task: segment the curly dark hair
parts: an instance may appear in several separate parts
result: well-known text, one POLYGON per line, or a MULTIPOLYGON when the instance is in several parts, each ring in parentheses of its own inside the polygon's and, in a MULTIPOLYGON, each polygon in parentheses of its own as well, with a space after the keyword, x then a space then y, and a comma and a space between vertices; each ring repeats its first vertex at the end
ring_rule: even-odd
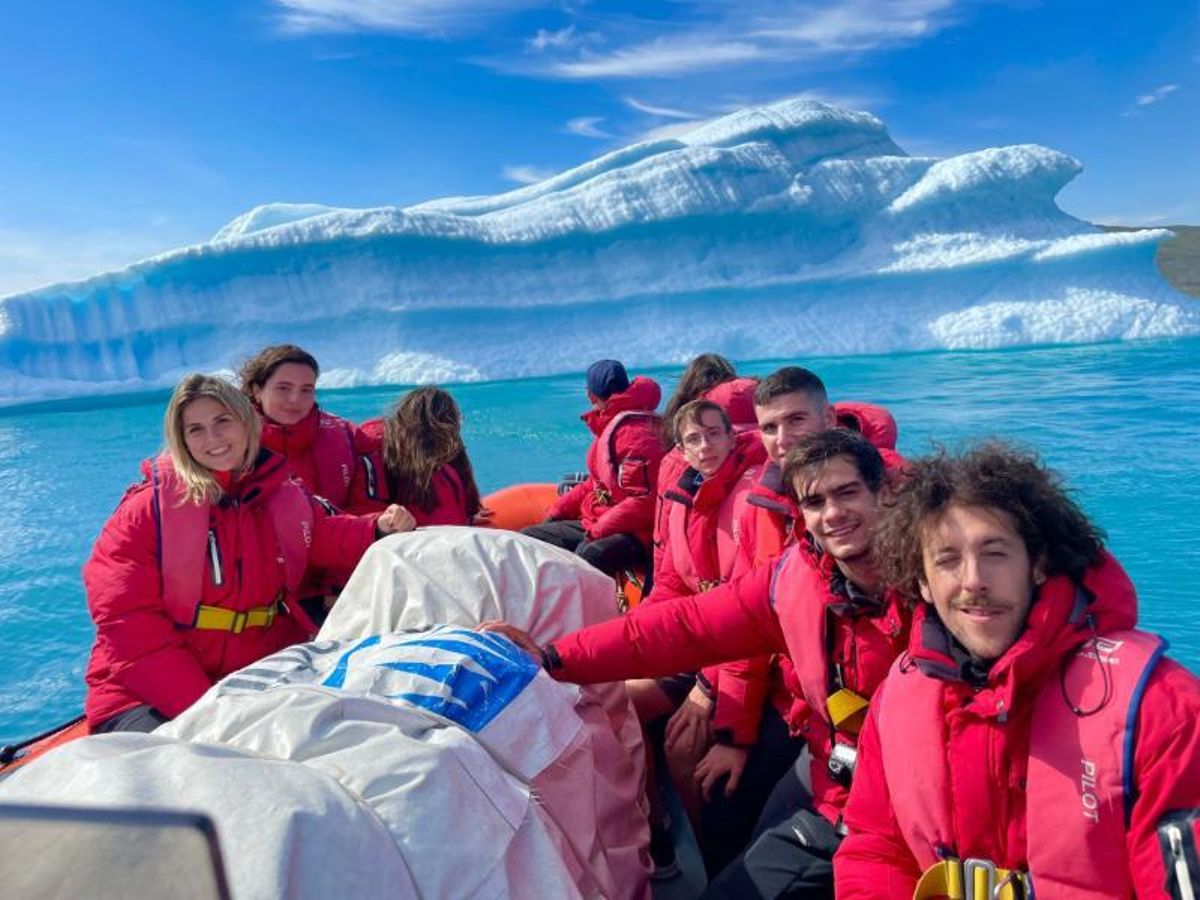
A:
POLYGON ((1046 466, 1035 454, 993 439, 953 456, 942 447, 932 455, 912 461, 893 502, 884 510, 875 537, 875 554, 885 580, 911 600, 920 600, 920 585, 924 582, 923 542, 928 530, 950 505, 988 507, 1009 515, 1022 539, 1031 561, 1042 561, 1046 575, 1065 574, 1078 581, 1085 570, 1098 560, 1103 544, 1104 532, 1087 518, 1056 472, 1046 466))
POLYGON ((786 490, 792 497, 796 498, 795 483, 798 476, 837 457, 845 457, 852 461, 864 482, 872 493, 879 493, 886 481, 885 465, 877 448, 858 432, 839 427, 805 435, 788 453, 784 461, 781 474, 786 490))

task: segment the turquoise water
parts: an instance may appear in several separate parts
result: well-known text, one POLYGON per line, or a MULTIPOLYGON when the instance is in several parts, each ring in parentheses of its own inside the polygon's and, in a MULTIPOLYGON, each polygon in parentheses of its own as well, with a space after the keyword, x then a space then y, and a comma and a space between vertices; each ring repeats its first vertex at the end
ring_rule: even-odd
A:
MULTIPOLYGON (((900 421, 900 449, 911 456, 928 450, 935 439, 952 447, 965 438, 988 435, 1015 438, 1033 447, 1070 479, 1086 509, 1108 530, 1111 546, 1139 585, 1143 624, 1168 636, 1175 657, 1200 671, 1200 609, 1189 583, 1200 570, 1200 487, 1195 460, 1200 439, 1200 339, 979 353, 939 353, 876 357, 823 358, 811 361, 836 398, 869 400, 887 405, 900 421)), ((78 402, 52 410, 19 410, 0 416, 0 640, 6 651, 0 685, 0 743, 21 737, 72 716, 83 704, 82 674, 93 634, 78 573, 96 534, 128 484, 137 479, 138 461, 158 448, 165 395, 113 404, 78 402)), ((514 482, 555 479, 581 467, 589 436, 577 417, 584 404, 580 375, 453 387, 466 416, 465 433, 482 491, 514 482)), ((323 406, 357 421, 380 413, 399 393, 392 388, 322 392, 323 406)), ((745 373, 762 374, 790 360, 744 364, 745 373)), ((668 392, 678 368, 651 371, 668 392)))

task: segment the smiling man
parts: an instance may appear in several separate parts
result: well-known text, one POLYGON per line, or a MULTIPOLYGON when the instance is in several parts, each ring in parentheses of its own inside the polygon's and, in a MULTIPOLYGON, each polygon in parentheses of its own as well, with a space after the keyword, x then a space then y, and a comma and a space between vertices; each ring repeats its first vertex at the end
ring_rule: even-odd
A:
POLYGON ((762 732, 778 727, 806 740, 811 756, 805 775, 811 790, 789 774, 780 782, 756 828, 753 844, 711 883, 706 897, 833 896, 832 856, 841 838, 841 814, 853 772, 858 729, 870 698, 907 642, 908 613, 878 575, 871 552, 875 524, 889 492, 881 453, 861 435, 841 428, 803 437, 787 456, 782 475, 795 496, 805 530, 773 566, 762 566, 706 593, 640 606, 624 617, 567 635, 542 649, 509 625, 489 623, 538 656, 557 679, 581 683, 657 677, 763 653, 785 653, 794 664, 785 668, 786 688, 763 716, 762 732))
POLYGON ((876 548, 887 580, 918 603, 907 662, 894 668, 873 703, 860 747, 862 759, 845 817, 850 833, 836 859, 839 898, 973 896, 1012 900, 1025 896, 1099 898, 1191 897, 1197 890, 1196 825, 1200 796, 1200 680, 1163 655, 1162 639, 1137 630, 1136 592, 1122 568, 1103 548, 1098 530, 1035 457, 991 443, 957 457, 942 455, 915 462, 896 502, 884 518, 876 548))

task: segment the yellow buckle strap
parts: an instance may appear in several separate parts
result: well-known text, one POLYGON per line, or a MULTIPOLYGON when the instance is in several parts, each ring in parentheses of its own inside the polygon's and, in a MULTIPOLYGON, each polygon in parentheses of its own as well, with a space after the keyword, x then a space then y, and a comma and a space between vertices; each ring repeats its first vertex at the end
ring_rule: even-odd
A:
POLYGON ((1024 900, 1031 895, 1027 874, 1019 870, 1001 869, 989 860, 968 857, 965 861, 951 858, 934 864, 923 873, 913 894, 913 900, 933 900, 938 897, 947 900, 1024 900))
POLYGON ((249 627, 270 627, 278 614, 280 601, 276 600, 267 606, 254 608, 243 611, 235 611, 220 607, 202 605, 198 607, 193 627, 198 629, 227 631, 237 635, 249 627))
POLYGON ((843 688, 830 695, 827 699, 827 710, 830 716, 830 722, 835 728, 848 734, 857 735, 864 723, 869 701, 865 698, 851 690, 843 688))

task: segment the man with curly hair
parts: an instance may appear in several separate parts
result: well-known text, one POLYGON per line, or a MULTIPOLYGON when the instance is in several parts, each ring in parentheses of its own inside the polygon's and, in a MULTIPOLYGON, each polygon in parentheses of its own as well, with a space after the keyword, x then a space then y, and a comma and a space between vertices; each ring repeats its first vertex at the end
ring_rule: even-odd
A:
POLYGON ((993 442, 956 456, 944 453, 914 462, 904 485, 880 522, 874 549, 885 580, 917 605, 909 646, 877 693, 859 743, 859 761, 845 817, 849 832, 834 861, 838 898, 922 897, 1055 898, 1191 897, 1196 893, 1196 814, 1200 804, 1200 680, 1163 655, 1163 640, 1137 629, 1136 595, 1128 576, 1103 546, 1100 534, 1053 474, 1033 456, 993 442))

